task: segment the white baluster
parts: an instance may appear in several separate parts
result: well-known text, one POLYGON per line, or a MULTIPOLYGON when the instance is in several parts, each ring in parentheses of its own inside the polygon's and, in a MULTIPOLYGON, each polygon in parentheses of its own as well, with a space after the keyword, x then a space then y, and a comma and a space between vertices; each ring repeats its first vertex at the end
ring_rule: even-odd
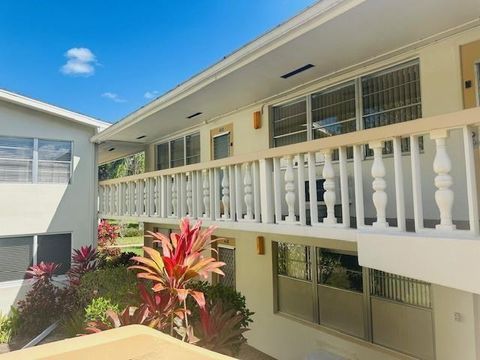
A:
POLYGON ((245 163, 245 170, 243 182, 244 184, 244 199, 246 206, 246 214, 244 215, 244 219, 247 220, 253 220, 253 210, 252 179, 250 163, 246 162, 248 163, 245 163))
POLYGON ((172 216, 177 216, 177 197, 176 180, 175 176, 172 176, 171 193, 172 211, 172 216))
POLYGON ((222 188, 222 202, 224 210, 222 217, 222 218, 227 219, 230 217, 230 213, 229 209, 230 205, 230 199, 229 178, 229 173, 228 175, 229 170, 228 167, 222 167, 222 180, 221 184, 222 188))
POLYGON ((187 215, 191 217, 192 215, 192 173, 187 173, 186 190, 186 199, 187 211, 187 215))
POLYGON ((386 215, 387 195, 385 191, 386 187, 386 182, 384 179, 386 172, 382 157, 383 141, 379 141, 368 144, 372 148, 374 153, 374 158, 371 170, 371 174, 374 179, 372 183, 372 187, 374 191, 372 196, 374 205, 376 209, 377 218, 373 225, 374 227, 381 228, 387 228, 389 225, 386 220, 386 215))
POLYGON ((203 180, 203 195, 204 213, 204 217, 209 218, 210 216, 210 192, 209 185, 210 187, 209 175, 207 170, 203 170, 202 172, 203 180))
POLYGON ((325 180, 323 186, 325 191, 324 196, 324 201, 326 205, 327 209, 327 217, 323 219, 323 224, 336 224, 337 220, 335 216, 335 204, 336 200, 335 185, 335 174, 334 169, 332 165, 332 152, 329 148, 323 152, 324 160, 324 165, 322 175, 325 180))
POLYGON ((295 203, 296 199, 295 190, 295 183, 293 167, 293 158, 290 154, 286 157, 287 165, 284 177, 285 185, 285 200, 287 204, 288 210, 288 214, 286 218, 286 222, 296 222, 295 209, 295 203))
POLYGON ((436 152, 433 164, 433 169, 437 175, 434 181, 435 185, 438 189, 435 193, 435 200, 440 212, 440 224, 436 225, 436 229, 451 231, 456 228, 452 221, 452 211, 454 199, 454 193, 450 188, 453 184, 453 178, 449 173, 452 167, 450 159, 446 149, 446 139, 448 136, 448 130, 439 130, 431 133, 430 136, 432 140, 435 140, 436 146, 436 152))

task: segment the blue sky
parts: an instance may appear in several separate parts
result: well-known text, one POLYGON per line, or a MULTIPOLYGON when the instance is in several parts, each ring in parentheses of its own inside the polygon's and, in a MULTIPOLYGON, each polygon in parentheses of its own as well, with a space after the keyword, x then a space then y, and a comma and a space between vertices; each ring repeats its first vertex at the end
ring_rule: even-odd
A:
POLYGON ((309 6, 315 0, 207 0, 201 1, 93 0, 79 2, 60 0, 0 0, 0 88, 12 91, 107 121, 114 122, 195 74, 219 60, 226 55, 309 6))

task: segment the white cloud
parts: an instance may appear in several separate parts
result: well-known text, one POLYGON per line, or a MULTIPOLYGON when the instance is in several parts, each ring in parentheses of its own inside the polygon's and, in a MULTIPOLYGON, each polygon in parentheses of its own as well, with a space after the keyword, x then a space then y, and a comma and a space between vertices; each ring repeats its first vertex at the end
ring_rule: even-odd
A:
POLYGON ((156 90, 152 90, 154 91, 147 91, 144 95, 145 98, 147 99, 151 99, 156 98, 159 94, 160 93, 156 90))
POLYGON ((67 75, 78 76, 85 76, 87 77, 93 75, 95 71, 95 67, 97 64, 96 57, 89 48, 71 48, 63 55, 67 58, 67 62, 62 66, 60 70, 63 74, 67 75))
POLYGON ((110 92, 106 92, 101 95, 101 96, 105 98, 109 99, 115 102, 120 103, 126 102, 126 100, 120 97, 118 94, 110 92))

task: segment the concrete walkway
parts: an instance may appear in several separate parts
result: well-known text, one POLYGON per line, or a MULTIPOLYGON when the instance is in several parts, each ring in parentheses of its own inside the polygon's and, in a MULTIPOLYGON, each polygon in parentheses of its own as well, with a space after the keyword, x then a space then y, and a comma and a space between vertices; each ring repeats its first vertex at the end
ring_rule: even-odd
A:
POLYGON ((275 359, 269 356, 246 344, 243 344, 241 348, 239 354, 237 358, 240 360, 275 360, 275 359))

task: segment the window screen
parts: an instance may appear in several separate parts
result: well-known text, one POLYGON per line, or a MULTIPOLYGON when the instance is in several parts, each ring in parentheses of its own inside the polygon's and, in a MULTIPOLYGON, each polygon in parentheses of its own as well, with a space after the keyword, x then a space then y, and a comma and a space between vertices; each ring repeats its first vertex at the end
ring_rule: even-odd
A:
MULTIPOLYGON (((373 128, 416 119, 422 116, 421 106, 420 79, 419 64, 417 62, 406 64, 371 75, 362 78, 362 111, 363 125, 365 129, 373 128)), ((393 153, 393 146, 391 141, 387 141, 382 152, 385 154, 393 153)), ((406 138, 402 140, 402 151, 410 151, 409 139, 406 138)), ((372 155, 371 151, 367 149, 367 155, 372 155)))
POLYGON ((16 280, 20 280, 25 278, 25 272, 33 263, 33 236, 28 236, 26 237, 0 238, 0 282, 16 280))
POLYGON ((200 135, 198 132, 197 134, 189 135, 185 137, 186 147, 186 163, 187 165, 197 163, 201 162, 200 161, 200 135))
POLYGON ((311 98, 312 104, 312 118, 313 138, 316 139, 351 132, 356 130, 356 118, 355 95, 355 84, 351 83, 342 87, 313 94, 311 98))
POLYGON ((305 98, 300 100, 279 106, 272 107, 273 146, 276 147, 306 141, 307 139, 307 121, 306 102, 305 98))
POLYGON ((27 183, 32 182, 33 156, 34 142, 34 139, 24 138, 0 137, 0 182, 17 183, 15 182, 27 183))
POLYGON ((226 133, 221 135, 213 137, 213 158, 214 160, 228 157, 230 154, 230 144, 231 142, 230 137, 230 133, 226 133))
POLYGON ((161 170, 168 169, 169 167, 169 142, 157 145, 157 170, 161 170))
POLYGON ((38 183, 69 183, 71 172, 72 148, 71 142, 67 141, 38 140, 38 183))
POLYGON ((310 247, 302 245, 287 243, 278 243, 278 268, 277 270, 278 274, 298 279, 311 281, 311 266, 310 247))
POLYGON ((224 285, 235 289, 236 284, 235 267, 235 249, 218 246, 218 260, 223 262, 226 264, 222 268, 223 273, 224 271, 224 276, 219 276, 219 283, 224 285))
POLYGON ((39 235, 38 238, 37 259, 37 263, 44 262, 53 262, 61 265, 56 274, 65 274, 70 269, 71 259, 71 234, 52 234, 50 235, 39 235))
POLYGON ((185 138, 178 138, 180 139, 172 140, 170 143, 170 154, 171 158, 170 160, 170 164, 172 168, 185 165, 184 139, 185 138))

